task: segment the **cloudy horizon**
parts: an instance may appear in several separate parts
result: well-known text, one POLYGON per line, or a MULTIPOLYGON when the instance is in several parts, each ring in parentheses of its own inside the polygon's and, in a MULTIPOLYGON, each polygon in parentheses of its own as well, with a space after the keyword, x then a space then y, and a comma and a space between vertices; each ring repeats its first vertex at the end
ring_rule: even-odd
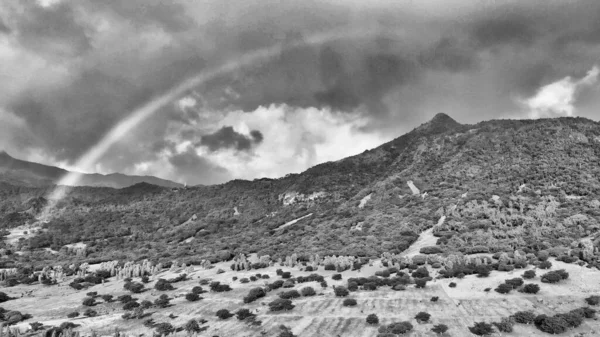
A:
POLYGON ((373 2, 313 0, 298 2, 247 1, 205 1, 113 0, 97 2, 89 0, 10 0, 0 4, 0 121, 0 147, 16 157, 84 172, 150 175, 192 185, 221 183, 233 179, 275 178, 302 171, 317 164, 357 154, 404 134, 442 111, 461 123, 471 124, 490 119, 578 116, 600 120, 600 1, 586 0, 568 3, 556 0, 512 1, 377 1, 373 2), (193 77, 221 67, 228 62, 239 63, 185 90, 118 138, 92 165, 78 166, 78 160, 133 111, 193 77), (248 54, 278 48, 267 56, 241 63, 248 54))

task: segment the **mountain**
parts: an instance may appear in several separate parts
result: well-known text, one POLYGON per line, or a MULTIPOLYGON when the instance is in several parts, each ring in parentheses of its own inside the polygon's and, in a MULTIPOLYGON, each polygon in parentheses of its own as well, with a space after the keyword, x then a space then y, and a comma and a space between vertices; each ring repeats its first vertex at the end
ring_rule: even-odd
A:
MULTIPOLYGON (((171 189, 142 184, 119 190, 90 187, 76 187, 53 209, 51 221, 43 225, 44 231, 21 242, 14 249, 29 251, 51 248, 58 251, 63 245, 82 242, 89 246, 86 257, 37 253, 36 261, 60 261, 125 259, 132 260, 146 258, 159 261, 179 260, 194 264, 205 258, 215 261, 231 258, 236 253, 256 253, 279 257, 296 253, 300 256, 311 253, 376 257, 383 253, 401 253, 418 239, 425 239, 443 253, 510 252, 519 249, 530 252, 546 249, 556 256, 577 250, 585 239, 599 247, 600 212, 600 123, 585 118, 568 118, 529 120, 491 120, 472 125, 460 124, 447 115, 438 113, 432 120, 397 138, 374 149, 337 161, 320 164, 299 174, 291 174, 280 179, 235 180, 221 185, 171 189)), ((0 227, 9 228, 30 220, 14 215, 32 208, 30 200, 44 196, 45 190, 38 188, 6 187, 0 189, 0 212, 7 215, 0 221, 0 227)), ((28 259, 12 254, 8 259, 28 259)))
MULTIPOLYGON (((57 183, 68 171, 60 168, 21 160, 14 158, 4 151, 0 151, 0 181, 14 185, 34 187, 39 187, 50 186, 57 183)), ((78 186, 88 186, 103 187, 122 188, 144 182, 145 183, 166 187, 182 187, 183 185, 170 181, 150 176, 131 176, 117 173, 105 175, 99 174, 84 174, 78 184, 78 186)))

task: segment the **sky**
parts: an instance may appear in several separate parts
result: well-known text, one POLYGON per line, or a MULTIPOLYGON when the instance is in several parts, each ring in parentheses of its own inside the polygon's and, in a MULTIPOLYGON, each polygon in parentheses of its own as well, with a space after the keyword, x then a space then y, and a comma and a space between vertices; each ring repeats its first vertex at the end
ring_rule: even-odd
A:
POLYGON ((191 185, 220 183, 233 179, 277 178, 325 162, 357 154, 404 134, 443 111, 462 124, 502 118, 551 118, 575 115, 600 120, 600 0, 461 1, 457 0, 399 0, 389 1, 325 0, 282 1, 266 0, 102 0, 7 0, 0 2, 0 147, 15 157, 84 172, 152 175, 191 185), (155 99, 169 98, 121 134, 91 162, 79 160, 133 112, 155 99), (164 94, 197 76, 204 78, 171 97, 164 94))

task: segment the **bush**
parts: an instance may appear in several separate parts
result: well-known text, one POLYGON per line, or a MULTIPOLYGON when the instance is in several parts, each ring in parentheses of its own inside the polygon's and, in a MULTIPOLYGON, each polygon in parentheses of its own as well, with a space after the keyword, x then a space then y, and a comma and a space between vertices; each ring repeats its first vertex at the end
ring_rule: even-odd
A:
POLYGON ((116 299, 122 303, 126 303, 134 300, 131 295, 125 294, 127 295, 121 295, 116 299))
POLYGON ((132 282, 128 282, 130 283, 125 283, 124 287, 125 289, 130 291, 133 293, 140 293, 144 290, 144 286, 142 283, 132 282))
POLYGON ((538 293, 540 289, 539 285, 531 283, 530 284, 526 284, 521 291, 521 292, 530 294, 534 294, 538 293))
POLYGON ((84 299, 82 303, 85 306, 94 306, 96 304, 95 299, 91 297, 88 297, 84 299))
POLYGON ((159 298, 154 301, 154 305, 155 305, 160 308, 165 308, 169 306, 170 304, 170 300, 166 294, 162 294, 159 298))
POLYGON ((295 306, 293 305, 291 300, 287 299, 282 299, 280 298, 273 301, 268 304, 270 309, 270 311, 275 311, 292 310, 295 306))
POLYGON ((264 289, 262 288, 254 288, 249 291, 249 293, 243 299, 244 303, 251 303, 255 301, 259 298, 265 297, 266 293, 264 289))
POLYGON ((239 283, 245 284, 250 282, 248 278, 243 278, 239 280, 241 282, 239 283))
POLYGON ((433 296, 435 297, 431 297, 430 301, 433 302, 437 302, 439 299, 439 297, 437 296, 433 296))
POLYGON ((510 285, 515 289, 521 286, 524 282, 522 278, 514 278, 512 279, 507 279, 506 278, 505 283, 510 285))
POLYGON ((494 330, 492 325, 485 322, 476 322, 473 327, 468 327, 472 334, 478 335, 480 336, 493 334, 494 330))
POLYGON ((545 317, 536 318, 536 327, 540 330, 547 333, 552 334, 559 334, 567 331, 569 327, 569 323, 563 318, 559 316, 548 317, 544 315, 545 317))
POLYGON ((210 286, 211 291, 216 292, 225 292, 230 291, 232 290, 230 286, 226 284, 221 284, 220 282, 216 281, 215 282, 211 282, 209 288, 210 286))
POLYGON ((334 290, 335 296, 340 297, 344 297, 349 295, 349 292, 346 287, 340 286, 339 287, 335 287, 334 290))
POLYGON ((129 311, 127 310, 132 310, 140 306, 140 304, 134 301, 130 301, 130 302, 125 303, 123 307, 124 310, 129 311))
POLYGON ((309 272, 310 270, 310 272, 314 271, 314 268, 311 266, 307 266, 305 269, 305 271, 309 272))
POLYGON ((387 328, 388 332, 394 334, 398 335, 403 334, 410 332, 413 328, 412 324, 408 321, 404 321, 404 322, 393 323, 387 326, 387 328))
POLYGON ((108 303, 112 302, 113 298, 113 295, 107 294, 105 294, 100 296, 104 301, 108 303))
POLYGON ((326 281, 320 281, 320 284, 322 288, 327 288, 328 285, 326 281))
POLYGON ((233 316, 235 314, 232 314, 229 310, 225 309, 221 309, 217 311, 215 315, 221 319, 225 320, 233 316))
POLYGON ((541 276, 541 281, 545 283, 557 283, 561 281, 562 280, 567 279, 569 275, 566 271, 562 270, 557 270, 555 271, 551 271, 546 273, 541 276))
POLYGON ((431 330, 435 333, 438 334, 443 334, 449 329, 447 325, 443 324, 439 324, 434 326, 433 326, 431 330))
POLYGON ((528 270, 523 273, 522 277, 526 279, 530 279, 535 278, 536 274, 537 273, 533 270, 528 270))
POLYGON ((351 298, 345 298, 343 302, 343 306, 347 307, 351 306, 355 306, 357 305, 357 301, 355 299, 351 298))
POLYGON ((86 296, 94 298, 98 296, 98 293, 94 291, 95 292, 90 292, 86 293, 86 296))
POLYGON ((335 265, 333 264, 327 264, 324 266, 324 270, 336 270, 335 265))
POLYGON ((201 298, 200 297, 198 294, 191 292, 186 294, 185 297, 186 300, 192 302, 197 301, 201 298))
POLYGON ((335 280, 340 280, 342 279, 342 275, 338 273, 339 274, 336 274, 332 275, 332 279, 335 280))
POLYGON ((502 294, 506 294, 513 290, 513 286, 509 284, 503 283, 504 284, 500 284, 495 290, 497 292, 502 294))
POLYGON ((191 291, 192 293, 197 294, 201 294, 205 292, 201 286, 194 286, 191 291))
POLYGON ((428 322, 431 316, 429 313, 425 312, 419 312, 415 317, 415 319, 419 322, 428 322))
POLYGON ((155 284, 154 288, 157 290, 162 291, 166 291, 173 290, 174 288, 171 283, 170 284, 167 280, 160 278, 155 284))
POLYGON ((450 282, 452 283, 449 283, 449 287, 452 288, 454 288, 458 285, 454 282, 450 282))
POLYGON ((520 311, 518 312, 517 312, 511 316, 515 321, 515 322, 523 324, 531 324, 533 323, 536 316, 533 312, 529 311, 520 311))
POLYGON ((161 336, 165 336, 170 334, 174 332, 176 330, 175 329, 172 324, 166 322, 164 323, 160 323, 155 326, 155 329, 158 335, 161 336))
POLYGON ((289 291, 280 293, 279 296, 280 298, 285 299, 290 299, 297 298, 301 296, 299 292, 296 290, 291 290, 289 291))
POLYGON ((74 318, 79 316, 80 315, 79 312, 72 312, 68 314, 67 317, 70 318, 74 318))
POLYGON ((430 276, 428 271, 426 267, 418 267, 412 274, 412 276, 415 278, 426 278, 430 276))
POLYGON ((255 316, 255 314, 251 313, 249 309, 245 308, 241 308, 243 309, 239 309, 236 313, 236 316, 238 320, 243 320, 249 317, 255 316))
POLYGON ((501 318, 503 319, 499 322, 493 322, 492 324, 497 328, 499 332, 504 332, 509 333, 513 331, 513 326, 514 324, 512 320, 508 318, 501 318))
POLYGON ((538 264, 538 268, 543 269, 550 269, 552 267, 552 263, 549 261, 543 261, 538 264))
POLYGON ((589 297, 584 300, 590 305, 595 305, 593 306, 600 304, 600 296, 596 295, 593 295, 589 297))
POLYGON ((97 312, 95 310, 91 309, 86 309, 88 310, 84 311, 83 315, 87 317, 93 317, 97 316, 97 312))
POLYGON ((292 278, 291 277, 291 272, 284 272, 281 274, 281 278, 286 279, 292 278))
POLYGON ((257 277, 255 276, 251 276, 250 279, 251 282, 253 282, 257 281, 257 277))
POLYGON ((197 333, 201 331, 200 325, 199 325, 197 321, 198 320, 192 319, 185 324, 184 329, 187 332, 191 334, 192 333, 197 333))
POLYGON ((311 287, 305 287, 303 288, 302 288, 300 292, 301 292, 302 296, 308 297, 306 296, 312 296, 316 295, 316 294, 315 290, 311 287))
POLYGON ((419 252, 422 254, 438 254, 443 253, 443 249, 440 248, 442 247, 436 246, 425 246, 427 247, 422 247, 419 252))
POLYGON ((490 268, 486 265, 478 265, 480 266, 476 266, 475 272, 476 271, 478 277, 487 277, 489 276, 491 272, 490 268))
POLYGON ((425 288, 427 283, 428 278, 421 278, 419 279, 415 279, 415 287, 418 288, 425 288))
POLYGON ((146 309, 150 308, 153 305, 151 301, 147 300, 143 300, 141 303, 141 308, 146 309))
POLYGON ((379 319, 377 315, 375 314, 369 314, 366 319, 367 324, 373 325, 377 325, 379 323, 379 319))

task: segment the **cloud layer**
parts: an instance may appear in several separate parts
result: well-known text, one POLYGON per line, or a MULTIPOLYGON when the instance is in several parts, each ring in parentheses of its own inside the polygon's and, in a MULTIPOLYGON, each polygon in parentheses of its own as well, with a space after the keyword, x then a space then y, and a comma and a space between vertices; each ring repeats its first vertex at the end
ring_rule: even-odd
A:
POLYGON ((266 46, 287 46, 314 36, 334 36, 319 43, 284 49, 277 56, 230 72, 190 90, 185 96, 162 109, 112 147, 91 170, 105 173, 116 171, 139 174, 155 174, 165 178, 192 183, 214 183, 230 179, 280 175, 297 172, 315 164, 353 154, 404 133, 440 112, 446 112, 461 122, 470 123, 492 118, 531 118, 579 115, 597 119, 600 99, 596 93, 600 47, 600 2, 593 0, 583 0, 568 6, 559 0, 507 1, 501 3, 489 1, 483 6, 460 0, 384 1, 373 2, 312 0, 300 2, 224 1, 90 0, 10 0, 0 3, 0 85, 0 146, 19 157, 70 167, 128 113, 187 78, 266 46))

